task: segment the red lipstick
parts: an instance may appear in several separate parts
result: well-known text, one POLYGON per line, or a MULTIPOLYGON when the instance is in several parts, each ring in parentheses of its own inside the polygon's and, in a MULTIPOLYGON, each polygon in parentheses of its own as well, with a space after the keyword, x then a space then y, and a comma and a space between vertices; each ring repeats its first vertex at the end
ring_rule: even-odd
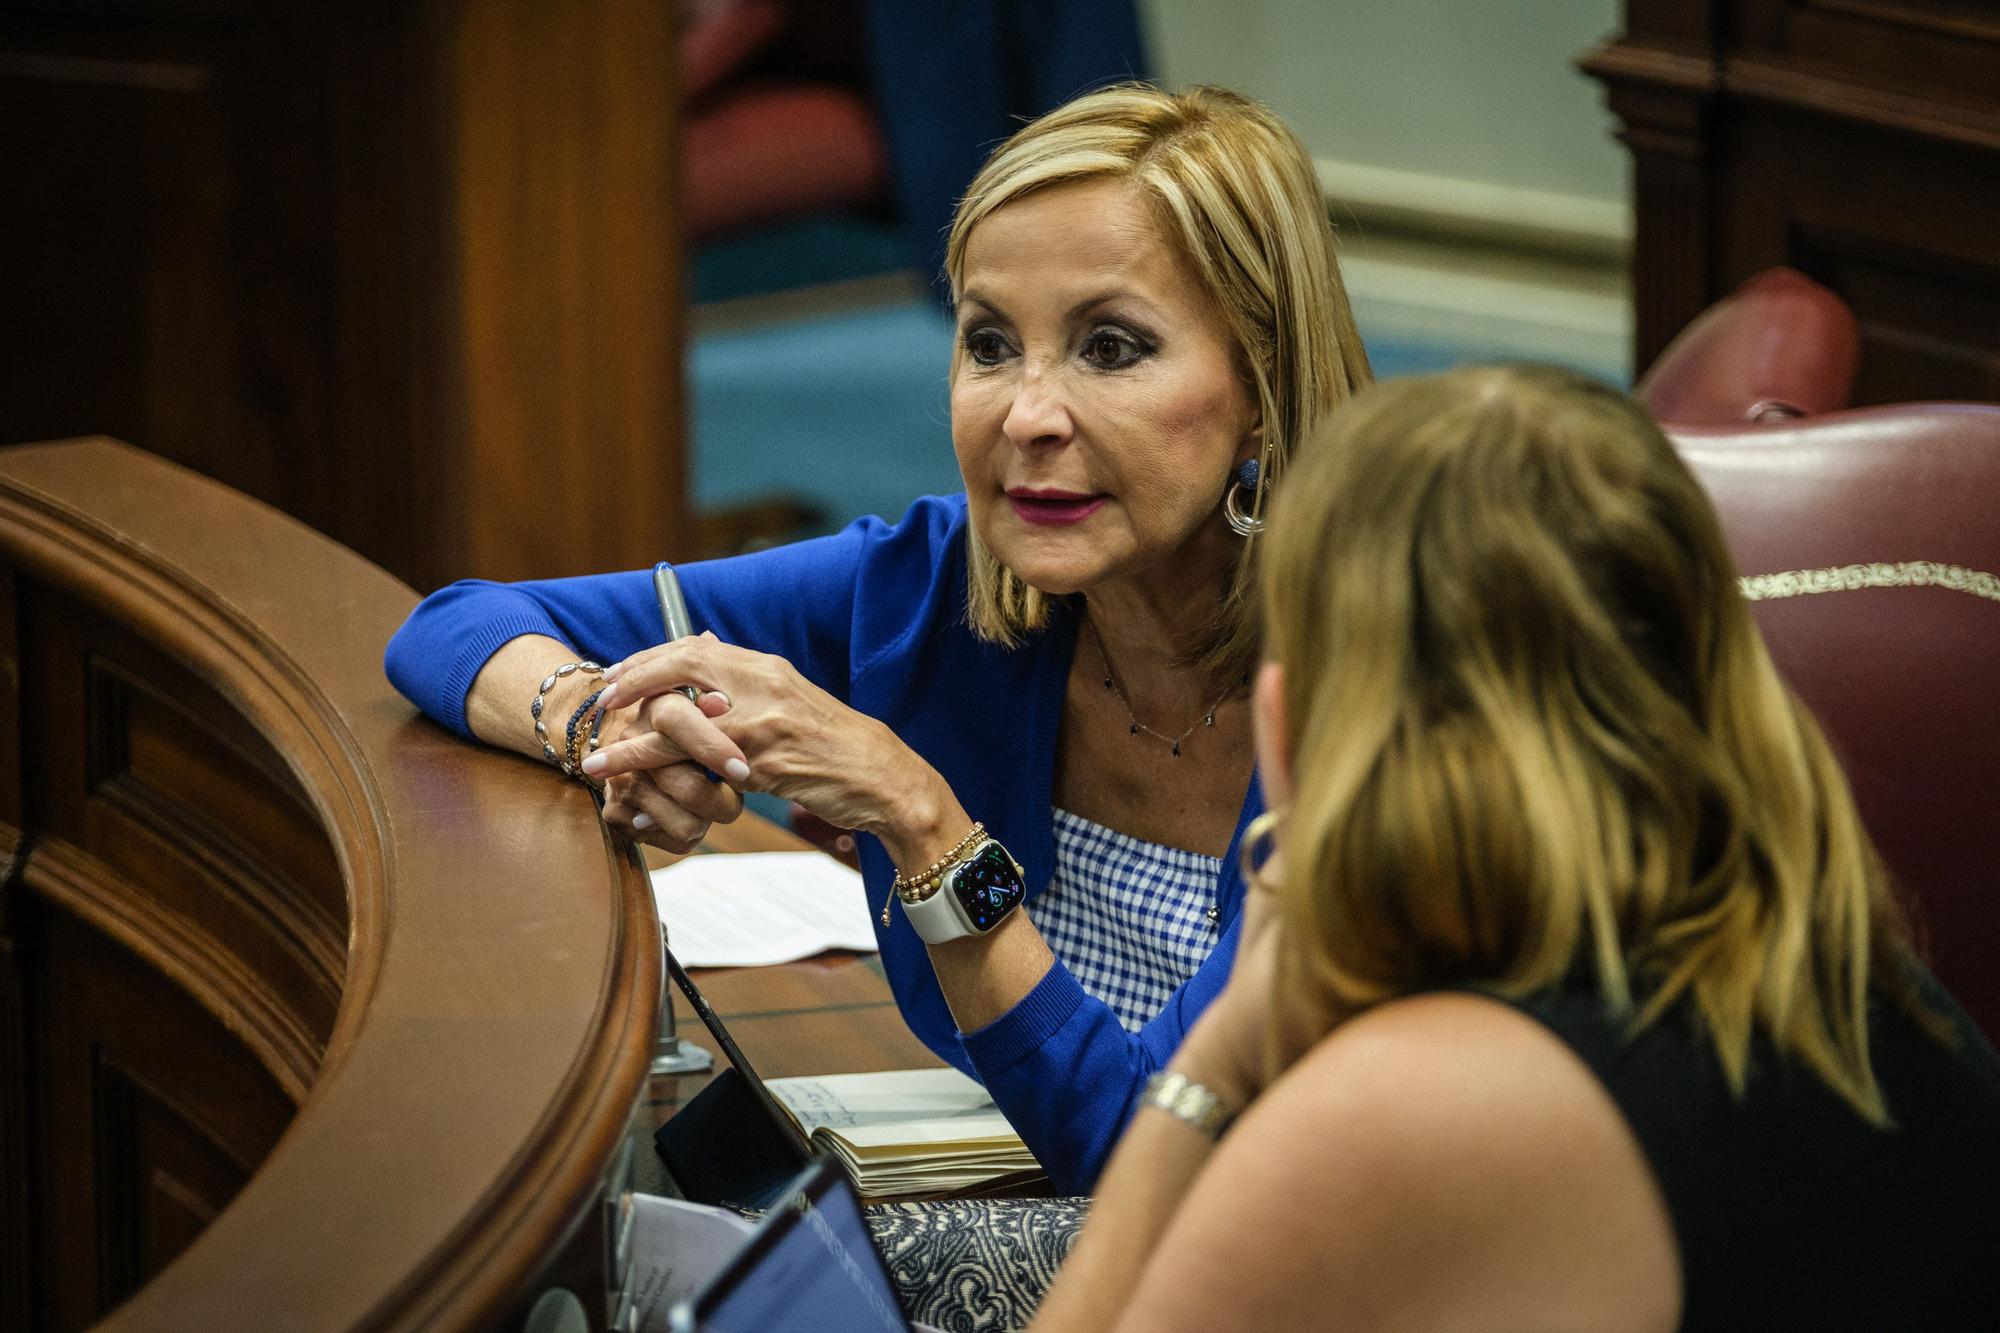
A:
POLYGON ((1096 512, 1108 499, 1106 495, 1079 493, 1059 489, 1020 487, 1007 490, 1006 495, 1013 512, 1025 522, 1042 526, 1064 526, 1079 522, 1096 512))

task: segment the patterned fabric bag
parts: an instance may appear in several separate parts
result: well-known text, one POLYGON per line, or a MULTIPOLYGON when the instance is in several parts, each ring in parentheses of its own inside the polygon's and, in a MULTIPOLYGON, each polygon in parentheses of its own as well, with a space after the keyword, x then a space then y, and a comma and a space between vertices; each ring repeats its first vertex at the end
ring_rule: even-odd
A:
POLYGON ((911 1317, 947 1333, 996 1333, 1025 1327, 1080 1230, 1090 1201, 1082 1198, 1010 1200, 944 1200, 870 1205, 865 1209, 872 1234, 911 1317))

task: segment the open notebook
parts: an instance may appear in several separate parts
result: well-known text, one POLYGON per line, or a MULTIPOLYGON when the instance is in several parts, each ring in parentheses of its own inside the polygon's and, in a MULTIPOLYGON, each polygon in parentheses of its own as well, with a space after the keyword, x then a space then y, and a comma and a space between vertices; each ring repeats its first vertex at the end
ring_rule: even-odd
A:
POLYGON ((785 1192, 797 1171, 815 1156, 838 1161, 864 1199, 982 1191, 1037 1179, 1041 1170, 978 1084, 955 1070, 942 1069, 765 1081, 757 1073, 670 948, 664 954, 669 973, 713 1037, 729 1065, 655 1134, 655 1145, 682 1195, 698 1202, 765 1209, 785 1192))
POLYGON ((839 1162, 863 1198, 966 1192, 1037 1174, 1038 1164, 979 1083, 953 1068, 930 1069, 769 1080, 769 1091, 816 1147, 839 1162))

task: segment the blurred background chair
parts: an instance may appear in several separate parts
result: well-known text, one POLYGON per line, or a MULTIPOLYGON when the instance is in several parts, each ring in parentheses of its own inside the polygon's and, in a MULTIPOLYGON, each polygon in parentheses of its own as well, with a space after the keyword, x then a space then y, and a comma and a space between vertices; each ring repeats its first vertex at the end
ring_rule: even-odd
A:
POLYGON ((1661 423, 1721 425, 1791 419, 1835 411, 1848 406, 1857 364, 1859 329, 1855 315, 1835 293, 1791 268, 1776 268, 1760 273, 1699 315, 1672 340, 1636 385, 1634 392, 1661 423))
POLYGON ((884 130, 870 100, 859 18, 854 3, 799 5, 773 0, 711 0, 691 8, 680 41, 680 91, 685 107, 687 233, 694 245, 732 231, 822 212, 848 210, 887 216, 888 152, 884 130))
POLYGON ((1865 820, 1905 901, 1911 905, 1933 968, 1990 1038, 2000 1038, 2000 692, 1994 687, 2000 656, 2000 406, 1932 403, 1852 410, 1804 420, 1732 427, 1669 425, 1669 432, 1714 499, 1759 623, 1781 672, 1820 719, 1848 775, 1865 820))

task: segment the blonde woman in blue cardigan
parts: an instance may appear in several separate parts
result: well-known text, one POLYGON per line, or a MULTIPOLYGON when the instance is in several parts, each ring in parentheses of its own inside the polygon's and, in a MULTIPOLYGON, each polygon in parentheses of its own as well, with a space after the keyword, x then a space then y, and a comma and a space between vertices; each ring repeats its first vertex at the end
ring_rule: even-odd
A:
POLYGON ((388 649, 390 677, 434 718, 481 740, 567 764, 607 787, 606 819, 639 837, 681 849, 739 810, 741 791, 773 792, 860 834, 861 859, 890 983, 911 1029, 944 1059, 981 1079, 1061 1189, 1089 1188, 1140 1091, 1229 974, 1243 893, 1232 849, 1260 809, 1245 696, 1261 633, 1253 580, 1263 509, 1301 439, 1368 377, 1337 269, 1331 232, 1310 160, 1294 135, 1261 105, 1216 89, 1173 95, 1134 85, 1090 94, 1028 126, 997 151, 960 205, 947 250, 960 334, 951 373, 952 438, 967 491, 917 502, 895 526, 868 519, 820 541, 679 570, 697 637, 664 646, 646 572, 517 585, 457 584, 427 599, 388 649))

